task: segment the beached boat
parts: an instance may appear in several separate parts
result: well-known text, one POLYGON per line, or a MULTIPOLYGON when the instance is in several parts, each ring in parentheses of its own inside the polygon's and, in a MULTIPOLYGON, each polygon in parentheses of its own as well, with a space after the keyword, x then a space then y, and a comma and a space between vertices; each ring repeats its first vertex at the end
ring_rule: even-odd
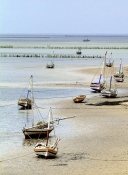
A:
POLYGON ((80 47, 76 53, 77 54, 79 55, 82 54, 80 47))
POLYGON ((18 101, 18 106, 20 106, 24 108, 25 109, 31 109, 32 106, 30 96, 29 98, 31 91, 31 82, 33 77, 31 76, 29 80, 28 86, 28 90, 27 95, 26 97, 20 97, 18 101))
POLYGON ((112 75, 110 78, 110 87, 105 89, 101 91, 102 96, 109 97, 116 97, 118 93, 116 88, 112 88, 111 86, 112 82, 112 75))
POLYGON ((29 128, 23 127, 22 131, 25 137, 25 139, 38 138, 43 138, 47 136, 47 133, 49 133, 55 128, 52 127, 48 128, 48 126, 47 122, 43 122, 42 121, 38 122, 35 126, 33 123, 32 127, 27 127, 29 128))
POLYGON ((56 142, 52 144, 48 144, 47 142, 47 144, 42 142, 37 143, 34 148, 34 153, 35 151, 36 155, 40 156, 44 156, 45 158, 50 157, 55 157, 57 155, 58 151, 58 144, 60 140, 61 139, 57 138, 56 142))
POLYGON ((48 132, 49 133, 55 128, 52 126, 49 127, 48 124, 48 122, 46 122, 43 120, 38 121, 37 124, 34 124, 34 117, 35 119, 34 112, 34 108, 35 108, 37 112, 38 110, 38 118, 40 113, 41 116, 41 114, 37 108, 36 104, 34 100, 33 93, 33 76, 31 76, 31 93, 30 91, 31 95, 31 99, 32 111, 32 126, 30 127, 23 127, 22 131, 25 137, 25 139, 35 138, 39 138, 46 137, 48 132))
POLYGON ((75 96, 77 97, 73 98, 73 100, 75 103, 79 103, 83 102, 86 97, 86 95, 78 95, 80 96, 75 96))
POLYGON ((124 80, 124 78, 120 77, 115 77, 116 82, 123 82, 124 80))
MULTIPOLYGON (((110 55, 110 58, 108 62, 106 61, 105 65, 108 67, 112 67, 114 62, 114 60, 112 60, 112 52, 110 55)), ((107 51, 106 54, 107 56, 107 51)))
POLYGON ((104 75, 105 73, 105 64, 106 58, 105 60, 106 56, 102 61, 101 65, 102 65, 101 69, 100 67, 98 68, 102 70, 101 71, 98 81, 94 81, 95 77, 96 77, 97 71, 96 72, 96 73, 93 78, 91 82, 90 87, 91 89, 97 92, 101 92, 101 89, 102 91, 105 87, 105 81, 103 73, 103 69, 104 71, 104 75))
POLYGON ((19 99, 18 102, 18 106, 20 106, 24 108, 25 109, 31 109, 31 100, 29 98, 23 97, 19 99))
POLYGON ((122 59, 120 59, 120 64, 119 71, 114 73, 114 77, 117 82, 123 82, 124 80, 124 76, 122 63, 122 59))
POLYGON ((116 88, 115 87, 115 80, 113 76, 113 68, 110 69, 112 69, 111 72, 110 78, 108 83, 106 81, 106 88, 101 91, 101 95, 107 97, 116 97, 118 93, 116 88), (109 83, 109 85, 107 84, 109 83))
MULTIPOLYGON (((49 132, 47 132, 47 136, 46 143, 42 142, 38 142, 35 146, 34 149, 34 153, 35 151, 36 155, 40 156, 44 156, 45 158, 50 157, 55 157, 57 155, 58 151, 58 144, 60 140, 59 138, 56 138, 56 140, 53 144, 49 144, 49 132)), ((52 115, 52 112, 50 107, 49 114, 48 128, 50 128, 50 123, 52 115)), ((54 133, 54 137, 56 137, 55 135, 55 131, 54 133)))

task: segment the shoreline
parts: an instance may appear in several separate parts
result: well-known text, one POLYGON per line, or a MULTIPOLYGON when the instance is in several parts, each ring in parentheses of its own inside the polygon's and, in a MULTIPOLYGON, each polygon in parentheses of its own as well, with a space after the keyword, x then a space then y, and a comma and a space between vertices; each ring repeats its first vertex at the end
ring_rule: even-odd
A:
MULTIPOLYGON (((68 124, 70 127, 70 137, 62 136, 59 146, 59 151, 57 157, 54 159, 48 159, 38 158, 35 154, 33 150, 33 141, 28 141, 24 146, 19 148, 15 150, 10 151, 14 154, 9 154, 9 158, 3 158, 3 161, 0 162, 1 170, 1 175, 9 174, 18 175, 16 174, 22 175, 20 174, 28 175, 28 173, 37 173, 41 175, 43 170, 43 174, 48 174, 53 175, 60 174, 77 175, 92 174, 96 173, 100 175, 104 173, 108 175, 111 173, 118 174, 124 174, 127 170, 128 155, 127 152, 127 125, 128 119, 127 114, 128 110, 128 106, 119 105, 111 106, 95 106, 87 105, 86 102, 81 104, 77 104, 77 105, 70 100, 67 100, 66 104, 64 101, 53 103, 62 109, 55 109, 54 113, 61 116, 69 117, 74 114, 75 118, 59 123, 62 130, 68 129, 68 124), (122 116, 119 115, 122 113, 122 116)), ((97 97, 95 100, 97 101, 97 97)))
MULTIPOLYGON (((74 118, 60 122, 59 126, 56 129, 56 133, 61 139, 59 146, 59 151, 56 158, 52 159, 48 159, 38 158, 35 154, 33 150, 36 140, 24 140, 24 136, 20 133, 13 134, 9 137, 15 137, 14 143, 8 143, 8 137, 4 136, 1 143, 6 147, 6 145, 10 146, 4 155, 0 159, 0 175, 26 175, 30 174, 47 175, 79 175, 95 175, 93 174, 101 175, 105 174, 108 175, 112 174, 119 175, 127 174, 128 160, 128 148, 127 150, 128 140, 127 138, 128 134, 128 67, 127 65, 123 67, 124 69, 125 79, 123 83, 117 83, 117 88, 126 90, 123 94, 119 94, 116 98, 107 98, 101 97, 99 93, 92 93, 90 89, 90 94, 97 94, 92 98, 86 98, 83 103, 74 103, 72 98, 48 101, 41 105, 45 107, 53 106, 53 116, 61 117, 59 118, 76 116, 74 118)), ((64 87, 69 88, 89 88, 90 82, 90 77, 93 77, 98 68, 92 66, 90 69, 89 65, 85 70, 83 64, 80 68, 75 65, 74 67, 69 66, 64 68, 62 64, 61 69, 57 70, 56 75, 54 69, 54 73, 56 76, 59 72, 63 73, 58 75, 57 80, 59 81, 49 83, 45 81, 45 83, 42 82, 43 78, 39 75, 36 76, 41 80, 34 85, 40 88, 44 87, 49 88, 53 87, 58 88, 64 87), (61 76, 70 76, 62 80, 61 76), (79 78, 82 82, 78 82, 79 78)), ((17 83, 6 82, 2 87, 16 87, 17 83)), ((34 72, 42 73, 42 67, 34 69, 34 72)), ((26 83, 21 83, 22 87, 26 83)), ((25 117, 21 115, 20 117, 25 117)))

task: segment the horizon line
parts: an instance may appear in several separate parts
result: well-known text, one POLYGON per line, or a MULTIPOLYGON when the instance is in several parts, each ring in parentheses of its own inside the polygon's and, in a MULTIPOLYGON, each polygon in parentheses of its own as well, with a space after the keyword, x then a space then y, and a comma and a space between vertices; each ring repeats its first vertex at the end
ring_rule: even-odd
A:
POLYGON ((32 34, 28 33, 30 34, 26 33, 22 34, 24 33, 9 33, 7 34, 0 34, 0 37, 5 36, 87 36, 85 37, 94 36, 128 36, 128 34, 58 34, 60 33, 56 34, 54 33, 52 34, 53 33, 48 33, 42 34, 44 33, 33 34, 35 33, 32 34))

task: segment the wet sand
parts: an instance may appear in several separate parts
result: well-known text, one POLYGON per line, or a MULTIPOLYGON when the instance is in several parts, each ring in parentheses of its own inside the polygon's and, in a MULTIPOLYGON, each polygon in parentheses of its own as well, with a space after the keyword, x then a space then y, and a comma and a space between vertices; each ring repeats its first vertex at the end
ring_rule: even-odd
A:
MULTIPOLYGON (((54 110, 54 114, 63 117, 68 117, 75 116, 74 118, 60 122, 60 126, 57 126, 62 128, 62 132, 67 130, 66 134, 59 135, 61 139, 59 146, 59 151, 57 157, 54 159, 47 159, 39 158, 34 154, 33 147, 33 142, 26 141, 22 147, 16 147, 11 150, 9 154, 1 158, 0 163, 0 175, 26 175, 30 174, 47 175, 47 174, 52 175, 86 175, 95 175, 93 174, 101 175, 105 174, 108 175, 112 174, 117 175, 123 175, 128 174, 128 138, 127 140, 128 132, 128 107, 127 103, 120 103, 124 101, 128 101, 128 93, 123 94, 118 94, 118 98, 112 99, 104 98, 99 95, 93 98, 89 98, 87 97, 83 103, 77 104, 72 101, 72 99, 65 99, 58 102, 53 101, 50 103, 59 108, 54 110), (97 105, 100 103, 105 101, 109 102, 116 101, 120 101, 121 102, 112 105, 97 105)), ((124 89, 128 92, 128 67, 124 67, 125 78, 125 82, 117 84, 118 88, 124 89)), ((74 70, 77 74, 77 70, 81 75, 87 76, 90 75, 94 75, 94 69, 74 70)), ((85 87, 89 87, 89 79, 85 86, 85 87)), ((67 86, 73 86, 68 84, 67 86)))

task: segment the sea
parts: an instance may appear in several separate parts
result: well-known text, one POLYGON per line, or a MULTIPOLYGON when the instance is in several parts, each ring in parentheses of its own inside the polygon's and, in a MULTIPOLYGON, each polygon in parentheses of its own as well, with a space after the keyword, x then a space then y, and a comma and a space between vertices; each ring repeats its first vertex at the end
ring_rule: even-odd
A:
MULTIPOLYGON (((72 100, 72 98, 80 94, 86 94, 88 98, 92 98, 93 96, 98 95, 91 92, 89 87, 85 88, 84 82, 85 83, 89 82, 87 78, 79 73, 77 74, 73 71, 88 68, 96 68, 101 62, 101 58, 77 58, 79 57, 71 58, 61 58, 33 57, 5 57, 0 57, 0 161, 3 156, 9 154, 11 149, 13 150, 16 146, 20 147, 24 147, 24 136, 21 129, 25 126, 31 126, 32 120, 32 110, 22 110, 17 104, 19 98, 26 95, 29 88, 28 82, 31 75, 33 75, 34 83, 33 84, 34 97, 37 105, 41 111, 43 117, 46 121, 49 107, 53 107, 53 113, 54 119, 60 118, 65 116, 60 116, 56 115, 56 110, 59 108, 56 104, 60 101, 65 100, 72 100), (50 70, 46 69, 46 64, 52 60, 55 64, 55 69, 50 70), (54 115, 55 110, 55 117, 54 115)), ((128 36, 120 35, 122 36, 115 36, 117 35, 109 36, 71 35, 0 35, 0 46, 10 45, 25 46, 30 45, 34 46, 38 46, 43 44, 45 46, 49 45, 54 46, 54 45, 63 46, 83 46, 85 45, 91 48, 82 49, 82 53, 90 56, 94 55, 103 56, 106 51, 106 48, 94 49, 90 47, 97 46, 107 46, 112 48, 107 49, 108 54, 108 58, 111 52, 112 53, 115 64, 118 67, 120 63, 120 57, 123 61, 123 65, 128 66, 128 36), (88 39, 89 41, 83 41, 88 39)), ((45 48, 28 48, 24 47, 6 48, 0 47, 0 53, 39 53, 52 54, 53 52, 59 54, 72 54, 76 55, 76 49, 70 48, 59 49, 45 48)), ((75 135, 66 135, 66 132, 71 133, 70 130, 71 121, 67 120, 65 123, 66 130, 61 130, 61 126, 57 128, 58 131, 63 139, 66 139, 66 137, 74 136, 75 135)), ((40 118, 35 112, 35 122, 42 118, 40 118)), ((93 75, 88 75, 91 82, 93 75)), ((119 90, 120 94, 124 92, 123 90, 119 90)))
POLYGON ((83 42, 83 41, 88 39, 91 43, 103 42, 112 43, 128 43, 128 35, 51 35, 22 35, 16 35, 12 34, 14 35, 0 35, 0 41, 18 41, 23 42, 28 41, 32 42, 30 41, 38 42, 36 41, 47 42, 83 42))

